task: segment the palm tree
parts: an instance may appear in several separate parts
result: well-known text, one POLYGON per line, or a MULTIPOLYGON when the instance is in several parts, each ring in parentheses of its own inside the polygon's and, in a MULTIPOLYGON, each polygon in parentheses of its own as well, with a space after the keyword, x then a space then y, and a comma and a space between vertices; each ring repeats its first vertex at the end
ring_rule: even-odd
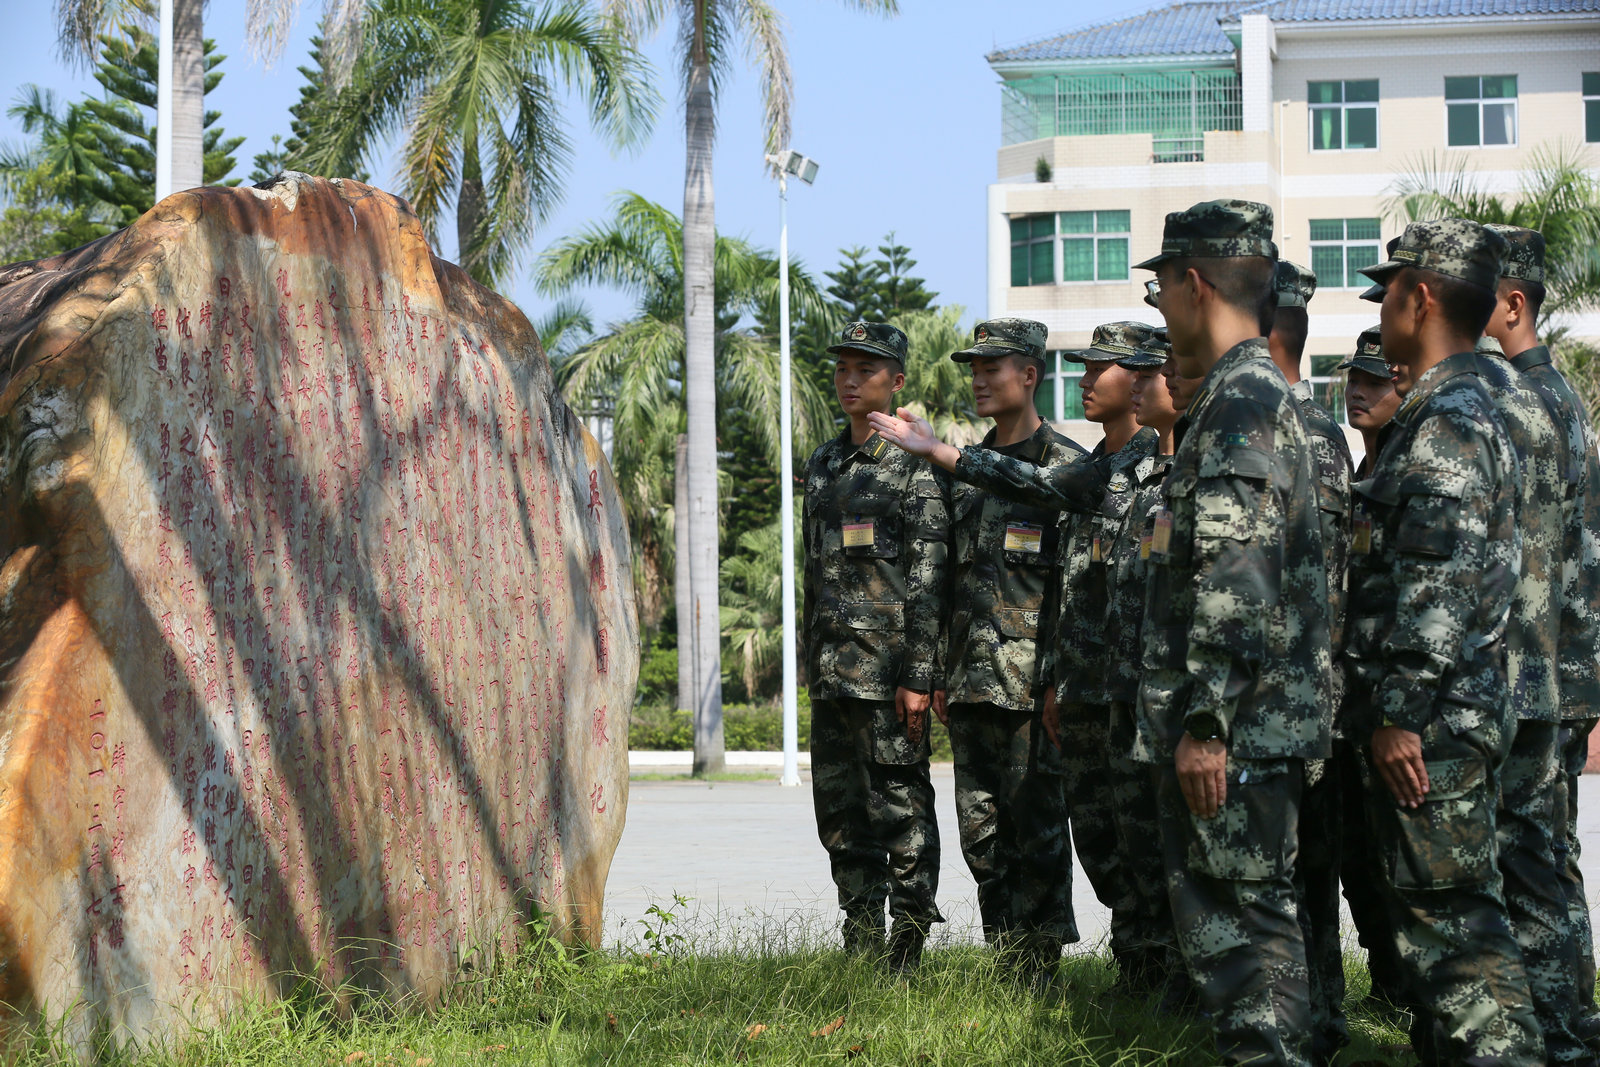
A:
POLYGON ((330 174, 353 169, 380 147, 386 137, 403 130, 401 189, 432 234, 448 209, 454 209, 459 264, 479 282, 492 286, 504 280, 535 228, 557 201, 573 150, 559 118, 561 96, 569 87, 585 95, 592 124, 619 148, 637 144, 652 128, 657 98, 646 82, 644 60, 611 23, 577 0, 376 0, 363 21, 368 28, 347 85, 316 112, 315 132, 299 158, 315 173, 330 174))
MULTIPOLYGON (((681 500, 675 491, 678 437, 689 424, 686 400, 682 222, 667 209, 636 194, 620 194, 611 219, 557 242, 542 254, 535 269, 536 284, 546 293, 563 293, 580 284, 618 287, 636 296, 638 311, 632 319, 616 324, 559 363, 556 373, 576 410, 611 418, 612 464, 626 503, 640 572, 641 612, 647 625, 658 623, 668 555, 685 562, 681 500)), ((778 358, 774 341, 741 324, 775 296, 779 267, 774 257, 740 239, 720 236, 715 243, 714 344, 716 354, 715 409, 722 420, 736 418, 751 431, 749 442, 775 469, 779 463, 778 358)), ((827 402, 799 370, 791 375, 795 405, 797 446, 810 449, 831 426, 827 402)), ((791 296, 804 307, 819 308, 824 302, 804 267, 791 266, 791 296)), ((680 663, 687 657, 694 619, 679 609, 680 663)))
POLYGON ((969 377, 964 365, 950 360, 949 354, 969 346, 970 334, 959 323, 966 311, 960 304, 903 313, 894 320, 908 336, 908 354, 905 387, 896 399, 898 404, 915 410, 931 422, 942 440, 960 446, 976 443, 987 433, 988 422, 977 415, 973 403, 969 377))
MULTIPOLYGON (((685 105, 686 161, 683 218, 683 297, 688 425, 687 474, 688 518, 687 543, 690 549, 688 591, 678 591, 680 617, 693 621, 691 685, 695 693, 695 774, 714 773, 723 767, 721 702, 716 401, 716 329, 714 301, 716 246, 712 168, 717 87, 731 68, 736 43, 758 65, 765 116, 765 144, 768 155, 788 147, 793 86, 781 16, 766 0, 606 0, 607 6, 636 40, 654 33, 669 14, 677 14, 685 105)), ((842 0, 856 9, 896 14, 897 0, 842 0)))
POLYGON ((1591 173, 1581 146, 1542 146, 1533 152, 1518 195, 1510 198, 1484 192, 1464 160, 1426 156, 1393 184, 1384 209, 1389 216, 1407 221, 1455 217, 1486 223, 1504 223, 1540 230, 1546 241, 1547 298, 1541 310, 1541 333, 1552 318, 1600 305, 1600 181, 1591 173))

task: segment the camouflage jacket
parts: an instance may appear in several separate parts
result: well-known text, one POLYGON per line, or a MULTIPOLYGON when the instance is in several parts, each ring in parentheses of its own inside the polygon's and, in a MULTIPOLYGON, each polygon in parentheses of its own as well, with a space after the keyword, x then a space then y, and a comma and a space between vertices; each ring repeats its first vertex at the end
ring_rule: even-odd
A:
POLYGON ((1382 434, 1372 477, 1357 483, 1343 665, 1346 676, 1346 728, 1363 740, 1385 720, 1419 734, 1437 716, 1457 733, 1493 722, 1505 727, 1509 711, 1503 639, 1521 554, 1515 506, 1521 482, 1513 447, 1470 353, 1460 353, 1431 368, 1408 392, 1382 434))
MULTIPOLYGON (((1150 541, 1145 534, 1153 529, 1154 513, 1161 508, 1165 482, 1173 457, 1155 454, 1160 440, 1153 430, 1145 429, 1152 434, 1147 448, 1128 472, 1131 482, 1131 497, 1107 553, 1108 593, 1104 624, 1106 647, 1105 701, 1135 704, 1139 691, 1142 634, 1150 541)), ((1113 476, 1107 498, 1118 491, 1117 478, 1113 476)))
POLYGON ((1216 362, 1176 428, 1173 464, 1153 526, 1145 616, 1136 756, 1151 762, 1170 760, 1191 716, 1215 716, 1234 759, 1323 758, 1330 753, 1331 662, 1328 641, 1328 600, 1313 451, 1289 385, 1271 362, 1264 339, 1254 338, 1237 344, 1216 362))
POLYGON ((949 523, 947 482, 924 460, 901 451, 876 434, 860 445, 852 444, 848 429, 816 450, 806 466, 803 531, 805 561, 803 630, 808 682, 814 698, 893 699, 897 686, 927 692, 942 685, 943 625, 949 608, 947 559, 949 523))
POLYGON ((1561 573, 1561 611, 1558 644, 1561 709, 1565 721, 1600 717, 1600 464, 1596 436, 1583 402, 1565 376, 1553 364, 1547 346, 1537 346, 1516 356, 1510 362, 1542 393, 1564 443, 1569 499, 1564 521, 1561 573))
POLYGON ((1511 440, 1522 476, 1517 506, 1517 526, 1522 538, 1520 567, 1513 593, 1513 606, 1506 632, 1507 681, 1513 713, 1520 719, 1556 723, 1561 718, 1558 667, 1558 632, 1560 617, 1562 531, 1568 491, 1563 443, 1541 395, 1501 356, 1478 353, 1479 372, 1511 440))
MULTIPOLYGON (((993 449, 993 430, 978 447, 965 449, 954 473, 963 483, 953 490, 951 537, 955 568, 948 660, 948 698, 950 702, 992 703, 1015 710, 1032 710, 1041 674, 1036 640, 1046 602, 1059 592, 1061 532, 1058 508, 1018 502, 980 488, 1004 483, 1019 491, 1049 485, 1051 471, 1072 485, 1087 477, 1087 484, 1098 486, 1091 463, 1079 460, 1084 450, 1043 422, 1030 438, 1006 449, 993 449), (1025 480, 1011 484, 1007 480, 1025 467, 1025 480), (1025 461, 1014 466, 1008 459, 1025 461)), ((1091 506, 1098 494, 1075 500, 1075 506, 1091 506)))
MULTIPOLYGON (((1319 518, 1326 564, 1330 610, 1330 648, 1337 649, 1342 642, 1350 528, 1351 488, 1353 462, 1347 439, 1329 412, 1316 401, 1309 381, 1300 381, 1291 388, 1311 441, 1317 474, 1319 518)), ((1331 708, 1340 707, 1341 675, 1334 671, 1331 708)), ((1342 736, 1340 718, 1336 714, 1333 725, 1334 737, 1342 736)))

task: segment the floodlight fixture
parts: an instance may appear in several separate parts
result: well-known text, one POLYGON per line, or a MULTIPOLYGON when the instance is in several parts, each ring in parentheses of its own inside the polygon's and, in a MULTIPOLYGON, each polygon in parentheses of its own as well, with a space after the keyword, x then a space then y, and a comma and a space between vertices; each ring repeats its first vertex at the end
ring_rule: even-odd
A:
POLYGON ((785 175, 794 177, 808 185, 814 183, 819 167, 817 162, 794 150, 786 150, 773 157, 768 157, 785 175))

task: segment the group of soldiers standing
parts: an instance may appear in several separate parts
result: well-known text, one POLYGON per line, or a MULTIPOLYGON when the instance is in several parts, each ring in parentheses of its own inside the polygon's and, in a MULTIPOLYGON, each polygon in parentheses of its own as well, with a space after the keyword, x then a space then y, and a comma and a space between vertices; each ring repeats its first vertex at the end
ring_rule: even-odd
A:
POLYGON ((1046 327, 1021 318, 984 321, 954 360, 970 364, 975 410, 995 423, 980 445, 957 450, 894 400, 905 381, 906 335, 887 323, 847 323, 834 346, 836 393, 850 426, 812 454, 805 476, 804 646, 812 704, 812 772, 818 827, 839 890, 845 948, 913 969, 934 923, 940 852, 928 762, 930 713, 950 731, 961 848, 976 881, 984 935, 1019 980, 1045 988, 1076 929, 1071 898, 1072 848, 1110 916, 1119 990, 1210 1019, 1223 1063, 1327 1063, 1348 1040, 1339 920, 1340 884, 1367 955, 1375 995, 1411 1013, 1411 1043, 1423 1063, 1594 1063, 1600 1047, 1593 953, 1576 836, 1576 785, 1600 705, 1600 460, 1585 407, 1534 332, 1544 292, 1543 239, 1536 231, 1451 219, 1410 224, 1368 275, 1381 317, 1346 360, 1348 417, 1367 445, 1357 470, 1342 431, 1299 375, 1315 276, 1277 256, 1268 206, 1222 199, 1169 215, 1146 298, 1166 324, 1105 323, 1081 353, 1083 409, 1105 438, 1088 453, 1038 417, 1032 396, 1044 373, 1046 327))

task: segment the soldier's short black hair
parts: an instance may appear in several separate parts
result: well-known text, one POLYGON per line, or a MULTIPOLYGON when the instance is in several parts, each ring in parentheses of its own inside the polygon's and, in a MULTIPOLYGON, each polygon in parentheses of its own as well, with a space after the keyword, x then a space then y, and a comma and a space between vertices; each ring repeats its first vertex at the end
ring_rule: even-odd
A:
POLYGON ((1482 285, 1433 271, 1421 271, 1417 268, 1406 268, 1400 276, 1390 281, 1388 285, 1426 282, 1435 295, 1445 320, 1459 331, 1474 337, 1480 336, 1492 317, 1498 300, 1497 292, 1482 285))
POLYGON ((1298 360, 1303 354, 1309 330, 1309 320, 1307 308, 1303 306, 1279 306, 1274 309, 1274 315, 1263 335, 1277 334, 1282 338, 1285 349, 1298 360))
POLYGON ((1531 316, 1537 319, 1547 294, 1545 285, 1539 282, 1507 277, 1501 277, 1497 288, 1501 294, 1511 290, 1523 293, 1531 316))
POLYGON ((1035 392, 1047 374, 1047 365, 1044 360, 1035 358, 1032 356, 1019 353, 1007 356, 1020 367, 1032 366, 1038 371, 1034 388, 1035 392))
POLYGON ((1230 256, 1226 257, 1178 257, 1172 260, 1172 269, 1178 277, 1192 268, 1214 287, 1225 304, 1252 315, 1269 330, 1276 304, 1273 283, 1276 271, 1276 260, 1263 256, 1230 256))

